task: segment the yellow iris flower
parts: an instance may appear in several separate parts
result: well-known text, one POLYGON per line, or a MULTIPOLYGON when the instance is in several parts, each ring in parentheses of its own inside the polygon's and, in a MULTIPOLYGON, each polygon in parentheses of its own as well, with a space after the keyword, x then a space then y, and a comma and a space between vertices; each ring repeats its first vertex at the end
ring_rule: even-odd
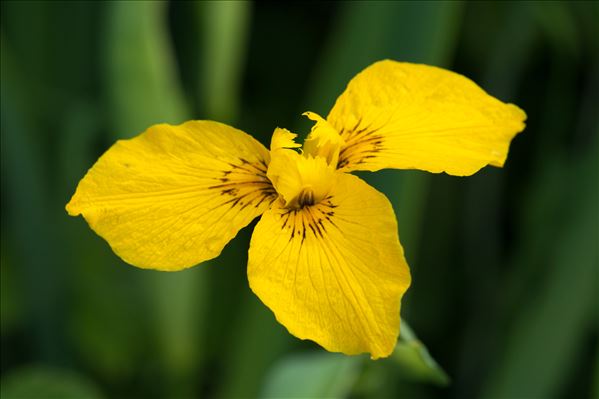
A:
POLYGON ((503 166, 511 139, 524 128, 525 113, 515 105, 501 103, 464 76, 435 67, 387 60, 374 63, 352 79, 325 120, 312 112, 305 114, 316 123, 302 146, 294 142, 295 135, 285 129, 275 129, 269 151, 247 133, 215 121, 189 121, 177 126, 156 124, 136 138, 116 142, 86 174, 66 208, 71 216, 83 215, 93 230, 108 241, 115 253, 130 264, 143 268, 176 271, 216 257, 239 230, 261 215, 251 238, 247 273, 251 289, 294 336, 315 341, 329 351, 353 354, 368 352, 373 359, 390 356, 398 338, 400 321, 400 300, 410 284, 410 274, 398 236, 396 218, 388 198, 349 172, 359 170, 376 171, 384 168, 417 169, 460 176, 471 175, 486 165, 503 166))

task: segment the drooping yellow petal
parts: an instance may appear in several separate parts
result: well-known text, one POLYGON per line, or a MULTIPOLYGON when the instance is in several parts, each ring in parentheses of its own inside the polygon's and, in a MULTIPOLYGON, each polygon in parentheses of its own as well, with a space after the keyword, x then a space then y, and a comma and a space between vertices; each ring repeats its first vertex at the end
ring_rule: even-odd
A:
POLYGON ((282 198, 286 206, 296 208, 305 204, 318 202, 326 196, 330 190, 334 181, 335 166, 328 164, 325 158, 306 154, 301 154, 291 148, 300 147, 293 140, 296 135, 284 129, 276 128, 271 141, 271 161, 268 167, 267 175, 277 192, 282 198))
POLYGON ((328 196, 319 203, 298 209, 285 208, 280 202, 275 202, 272 208, 263 214, 253 233, 249 253, 248 276, 251 289, 274 313, 278 321, 297 337, 314 341, 330 351, 354 354, 369 352, 372 358, 386 357, 392 352, 398 336, 400 320, 400 300, 410 283, 410 275, 398 237, 395 215, 387 198, 357 177, 336 171, 336 182, 328 196))
POLYGON ((316 122, 304 143, 303 148, 304 153, 316 156, 324 157, 329 164, 336 168, 338 162, 340 149, 345 143, 343 139, 339 134, 336 129, 332 127, 329 123, 317 114, 312 112, 305 112, 303 115, 316 122))
POLYGON ((107 240, 113 249, 123 260, 138 267, 165 270, 179 270, 218 256, 225 245, 250 221, 265 211, 276 198, 274 191, 266 176, 269 154, 266 148, 246 133, 226 125, 210 121, 192 121, 176 126, 163 124, 150 127, 146 132, 130 140, 118 141, 103 155, 80 182, 73 197, 67 206, 68 213, 73 216, 82 214, 94 231, 107 240))
POLYGON ((384 60, 371 65, 352 79, 344 93, 340 96, 327 118, 328 122, 338 130, 346 143, 341 150, 338 167, 344 171, 359 170, 377 171, 384 168, 419 169, 437 173, 442 172, 459 176, 470 175, 487 165, 502 166, 507 156, 510 142, 515 135, 524 129, 525 113, 515 105, 503 103, 489 95, 469 79, 456 73, 432 66, 384 60))

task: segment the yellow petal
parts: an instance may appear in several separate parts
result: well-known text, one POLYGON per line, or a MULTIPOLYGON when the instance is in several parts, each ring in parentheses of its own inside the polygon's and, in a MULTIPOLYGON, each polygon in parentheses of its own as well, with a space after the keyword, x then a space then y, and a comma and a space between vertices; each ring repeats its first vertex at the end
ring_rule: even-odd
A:
POLYGON ((338 162, 340 149, 345 143, 344 141, 335 128, 334 128, 325 120, 317 114, 312 112, 305 112, 303 115, 316 122, 309 135, 306 139, 303 146, 304 153, 316 156, 324 157, 329 164, 336 168, 338 162))
POLYGON ((525 113, 515 105, 503 103, 489 95, 469 79, 456 73, 432 66, 384 60, 371 65, 351 80, 346 90, 339 98, 327 118, 328 122, 338 130, 346 143, 340 152, 339 168, 345 171, 358 170, 375 171, 384 168, 421 169, 436 173, 443 172, 454 175, 470 175, 487 165, 502 166, 507 156, 510 142, 515 135, 524 129, 525 113))
POLYGON ((276 128, 272 136, 270 148, 273 152, 278 150, 287 149, 298 148, 302 145, 297 143, 293 140, 297 137, 297 135, 284 128, 276 128))
POLYGON ((164 124, 152 126, 144 133, 130 140, 118 141, 103 155, 80 182, 73 197, 67 206, 68 213, 73 216, 82 214, 94 231, 107 240, 113 249, 123 260, 138 267, 165 270, 179 270, 218 256, 225 245, 250 221, 265 211, 277 197, 266 175, 269 153, 262 145, 246 133, 223 124, 210 121, 190 121, 178 126, 164 124))
POLYGON ((395 215, 387 198, 355 176, 337 172, 331 193, 320 203, 299 209, 287 209, 277 202, 263 214, 253 233, 249 253, 248 276, 251 289, 274 313, 278 321, 297 337, 314 341, 330 351, 354 354, 369 352, 372 358, 386 357, 392 352, 398 336, 400 320, 400 300, 410 283, 410 275, 398 237, 395 215))

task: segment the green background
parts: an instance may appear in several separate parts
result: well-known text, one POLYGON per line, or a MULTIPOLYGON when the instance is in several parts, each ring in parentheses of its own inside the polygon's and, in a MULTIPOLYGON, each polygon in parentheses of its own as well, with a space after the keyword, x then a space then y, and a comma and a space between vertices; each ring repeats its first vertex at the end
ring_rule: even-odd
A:
POLYGON ((598 308, 599 2, 338 2, 324 3, 3 1, 1 7, 1 398, 300 397, 517 398, 584 397, 599 396, 598 308), (314 344, 292 338, 250 291, 245 271, 251 226, 240 232, 217 259, 179 273, 145 271, 124 264, 82 220, 68 217, 64 208, 82 175, 116 139, 135 136, 153 123, 209 118, 233 124, 267 144, 276 125, 307 133, 311 124, 299 115, 307 109, 325 115, 352 76, 368 65, 383 58, 440 65, 468 76, 497 98, 520 105, 528 114, 527 129, 513 141, 505 169, 486 168, 472 177, 460 178, 415 171, 388 171, 360 174, 392 200, 398 219, 400 234, 413 275, 413 284, 405 298, 402 315, 452 381, 427 357, 419 342, 408 335, 391 358, 377 361, 328 353, 314 344))

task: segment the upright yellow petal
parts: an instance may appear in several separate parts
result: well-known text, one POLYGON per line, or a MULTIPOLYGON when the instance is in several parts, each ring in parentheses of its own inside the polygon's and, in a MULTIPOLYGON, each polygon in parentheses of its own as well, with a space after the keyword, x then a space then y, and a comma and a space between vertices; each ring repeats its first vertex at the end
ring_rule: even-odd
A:
POLYGON ((270 148, 272 152, 279 150, 292 149, 301 147, 301 144, 297 143, 294 141, 297 135, 284 128, 276 128, 272 136, 271 141, 270 148))
POLYGON ((437 67, 386 60, 371 65, 352 79, 344 93, 340 96, 327 118, 328 122, 338 130, 346 143, 339 155, 339 168, 345 171, 358 170, 374 171, 385 168, 412 169, 421 169, 436 173, 443 172, 454 175, 470 175, 487 165, 502 166, 507 156, 510 142, 515 135, 524 129, 525 113, 515 105, 503 103, 489 95, 468 78, 437 67))
POLYGON ((263 214, 253 233, 249 253, 248 276, 251 289, 274 313, 278 321, 297 337, 314 341, 330 351, 354 354, 369 352, 372 358, 386 357, 392 352, 398 336, 400 320, 400 300, 410 283, 410 275, 398 237, 395 215, 387 198, 355 176, 336 171, 336 182, 328 196, 319 203, 298 209, 287 208, 277 201, 272 208, 263 214))
POLYGON ((329 123, 317 114, 310 112, 303 113, 310 119, 316 122, 304 143, 303 148, 305 154, 322 157, 326 159, 327 163, 336 168, 338 162, 340 150, 345 143, 343 139, 339 134, 336 129, 332 127, 329 123))
POLYGON ((253 219, 265 211, 276 198, 275 192, 266 176, 269 154, 266 148, 246 133, 226 125, 210 121, 192 121, 176 126, 163 124, 150 127, 146 132, 130 140, 118 141, 103 155, 80 182, 73 197, 67 206, 68 213, 73 216, 82 214, 94 231, 107 240, 113 249, 123 260, 138 267, 165 270, 179 270, 218 256, 228 241, 253 219))

